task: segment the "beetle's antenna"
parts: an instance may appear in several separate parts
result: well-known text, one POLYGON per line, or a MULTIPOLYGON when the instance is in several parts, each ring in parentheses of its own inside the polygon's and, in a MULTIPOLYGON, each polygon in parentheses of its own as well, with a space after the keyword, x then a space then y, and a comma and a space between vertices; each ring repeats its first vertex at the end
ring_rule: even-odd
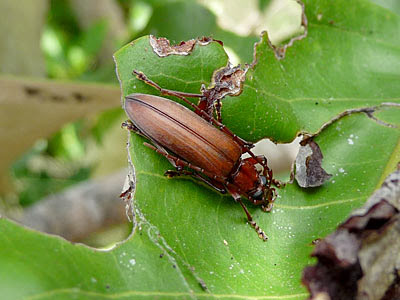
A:
POLYGON ((251 215, 244 204, 243 203, 239 197, 238 199, 236 199, 240 204, 244 210, 247 216, 249 224, 254 228, 258 235, 263 241, 267 241, 268 240, 268 236, 265 233, 257 224, 253 219, 251 215))

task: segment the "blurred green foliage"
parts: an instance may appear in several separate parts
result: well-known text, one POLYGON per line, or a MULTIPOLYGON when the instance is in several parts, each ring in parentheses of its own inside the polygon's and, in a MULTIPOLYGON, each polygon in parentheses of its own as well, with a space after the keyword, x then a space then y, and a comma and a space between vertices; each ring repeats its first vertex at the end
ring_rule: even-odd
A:
MULTIPOLYGON (((79 163, 85 158, 87 138, 91 138, 91 133, 87 131, 88 123, 82 120, 75 123, 66 125, 50 139, 39 142, 12 166, 12 174, 15 179, 21 205, 29 205, 49 194, 58 192, 67 187, 90 178, 92 167, 79 163)), ((96 64, 96 58, 108 29, 106 20, 100 20, 96 22, 86 30, 81 29, 68 1, 50 1, 46 25, 42 32, 41 47, 46 59, 47 76, 50 78, 67 80, 116 82, 114 69, 111 65, 106 68, 98 68, 96 64)), ((98 128, 93 130, 96 141, 101 142, 101 135, 99 128, 104 130, 110 126, 95 122, 94 128, 98 128)), ((104 118, 102 113, 98 118, 101 123, 104 118)), ((104 112, 105 117, 110 112, 104 112)))
POLYGON ((66 79, 79 79, 86 73, 90 73, 95 71, 95 59, 96 55, 100 49, 107 30, 107 24, 106 20, 100 20, 92 25, 89 29, 85 31, 80 29, 76 18, 67 1, 50 1, 50 9, 48 14, 47 23, 44 29, 41 44, 44 53, 46 57, 46 65, 49 78, 66 79))
MULTIPOLYGON (((70 164, 66 161, 61 161, 60 156, 68 157, 68 153, 49 156, 45 151, 52 148, 46 140, 39 140, 32 149, 21 158, 15 162, 12 168, 12 174, 16 179, 17 190, 19 193, 19 203, 23 206, 32 204, 49 194, 59 192, 65 188, 90 178, 90 168, 70 164), (50 157, 58 157, 58 159, 51 160, 50 157)), ((55 144, 58 140, 62 139, 61 134, 68 140, 67 134, 74 131, 70 129, 60 131, 50 142, 55 144)), ((58 150, 73 149, 64 145, 62 140, 60 141, 56 148, 58 150)), ((77 143, 78 147, 82 144, 77 143)))

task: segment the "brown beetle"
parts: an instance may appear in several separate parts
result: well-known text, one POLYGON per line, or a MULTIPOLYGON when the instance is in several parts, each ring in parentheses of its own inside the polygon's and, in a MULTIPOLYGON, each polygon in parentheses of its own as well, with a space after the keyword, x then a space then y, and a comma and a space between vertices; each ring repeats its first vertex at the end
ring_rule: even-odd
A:
POLYGON ((263 156, 255 156, 250 149, 254 146, 235 135, 221 123, 189 101, 185 97, 204 97, 200 94, 190 94, 163 89, 140 72, 134 71, 139 79, 156 88, 164 95, 175 96, 183 100, 194 108, 194 112, 179 104, 168 99, 148 94, 131 94, 126 97, 124 108, 131 121, 124 122, 123 126, 149 139, 153 145, 145 143, 146 146, 151 148, 168 159, 175 169, 166 171, 165 175, 170 177, 182 175, 191 176, 202 181, 221 193, 229 192, 235 201, 239 202, 246 214, 248 221, 255 230, 260 238, 264 241, 268 239, 263 231, 253 220, 248 210, 241 200, 242 195, 255 205, 261 205, 264 211, 270 211, 275 197, 275 189, 270 185, 273 184, 279 187, 279 182, 272 177, 272 170, 267 167, 267 159, 263 156), (241 157, 243 153, 248 153, 250 157, 243 159, 241 157), (260 165, 263 170, 257 170, 256 165, 260 165))

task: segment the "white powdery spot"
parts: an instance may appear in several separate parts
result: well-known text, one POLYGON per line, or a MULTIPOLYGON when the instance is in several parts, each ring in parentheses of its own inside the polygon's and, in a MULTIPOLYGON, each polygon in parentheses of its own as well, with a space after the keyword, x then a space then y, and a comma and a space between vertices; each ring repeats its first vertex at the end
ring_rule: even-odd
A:
POLYGON ((130 259, 129 262, 132 266, 136 264, 136 260, 134 259, 130 259))
POLYGON ((349 145, 354 145, 354 143, 352 139, 348 138, 347 140, 349 145))
POLYGON ((342 168, 340 168, 339 171, 340 173, 344 173, 346 171, 342 168))

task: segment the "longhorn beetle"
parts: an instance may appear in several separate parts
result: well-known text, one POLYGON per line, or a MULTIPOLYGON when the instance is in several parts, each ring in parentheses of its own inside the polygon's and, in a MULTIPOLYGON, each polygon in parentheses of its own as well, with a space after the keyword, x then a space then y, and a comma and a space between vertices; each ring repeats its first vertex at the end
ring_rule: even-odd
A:
POLYGON ((242 207, 247 217, 249 223, 255 230, 260 238, 265 241, 269 238, 256 223, 242 201, 241 196, 245 197, 253 204, 260 205, 264 211, 271 211, 276 195, 276 190, 271 185, 280 187, 280 183, 273 178, 272 170, 267 166, 267 160, 265 156, 255 156, 251 150, 254 145, 233 134, 227 127, 215 119, 209 114, 187 99, 189 97, 202 98, 203 94, 195 94, 180 92, 164 89, 148 78, 141 72, 134 70, 133 74, 140 80, 160 91, 162 95, 174 96, 182 100, 192 107, 194 111, 168 99, 148 94, 130 94, 125 99, 124 109, 130 120, 123 123, 123 127, 147 138, 153 144, 145 143, 143 144, 165 157, 175 169, 166 171, 165 176, 172 177, 183 175, 190 176, 203 182, 222 193, 229 192, 232 196, 242 207), (241 157, 243 153, 248 153, 250 157, 243 159, 241 157), (256 165, 260 165, 263 169, 257 170, 256 165))

